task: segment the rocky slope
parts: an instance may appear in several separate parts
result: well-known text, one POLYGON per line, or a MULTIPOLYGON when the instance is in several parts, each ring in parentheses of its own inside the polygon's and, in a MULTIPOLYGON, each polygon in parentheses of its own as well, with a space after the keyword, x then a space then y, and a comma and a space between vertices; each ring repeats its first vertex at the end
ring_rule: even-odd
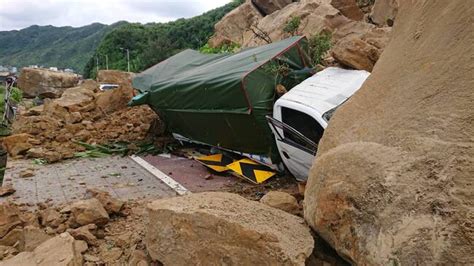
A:
POLYGON ((324 34, 330 34, 333 48, 331 54, 342 65, 353 68, 371 71, 388 41, 391 28, 379 20, 387 13, 392 13, 392 23, 395 18, 397 6, 394 0, 392 5, 378 5, 371 14, 365 14, 355 0, 312 0, 290 1, 253 1, 249 0, 223 18, 215 27, 215 33, 208 43, 212 46, 217 47, 227 43, 237 43, 244 47, 255 46, 276 41, 295 35, 304 35, 309 39, 324 34), (372 17, 377 18, 378 25, 372 24, 372 17))
POLYGON ((319 146, 318 154, 310 175, 305 196, 305 217, 309 224, 343 256, 353 263, 363 265, 433 265, 437 264, 470 265, 474 263, 474 252, 472 244, 474 240, 473 214, 474 198, 472 192, 474 169, 474 113, 472 107, 474 102, 473 55, 474 28, 470 27, 474 13, 474 7, 461 0, 447 1, 401 1, 391 40, 364 86, 342 107, 335 114, 319 146))

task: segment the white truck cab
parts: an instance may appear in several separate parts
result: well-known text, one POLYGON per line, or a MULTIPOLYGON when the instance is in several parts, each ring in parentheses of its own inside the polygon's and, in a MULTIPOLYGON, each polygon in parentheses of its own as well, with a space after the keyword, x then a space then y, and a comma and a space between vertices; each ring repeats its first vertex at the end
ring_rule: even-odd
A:
POLYGON ((284 164, 290 173, 299 181, 306 181, 312 164, 317 151, 318 144, 326 128, 331 117, 335 110, 358 90, 370 74, 369 72, 362 70, 348 70, 334 67, 330 67, 312 76, 293 88, 278 99, 274 105, 273 113, 273 117, 266 117, 275 137, 278 150, 284 164))

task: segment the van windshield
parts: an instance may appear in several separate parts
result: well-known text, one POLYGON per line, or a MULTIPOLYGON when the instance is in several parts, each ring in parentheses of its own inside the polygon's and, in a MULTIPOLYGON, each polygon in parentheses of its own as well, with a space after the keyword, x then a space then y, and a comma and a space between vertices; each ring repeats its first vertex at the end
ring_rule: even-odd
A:
MULTIPOLYGON (((323 127, 313 118, 307 114, 290 108, 282 107, 282 122, 290 126, 306 137, 312 141, 316 144, 318 144, 324 132, 323 127)), ((295 138, 293 134, 287 134, 284 131, 284 137, 290 139, 295 142, 299 144, 304 145, 299 138, 295 138)))

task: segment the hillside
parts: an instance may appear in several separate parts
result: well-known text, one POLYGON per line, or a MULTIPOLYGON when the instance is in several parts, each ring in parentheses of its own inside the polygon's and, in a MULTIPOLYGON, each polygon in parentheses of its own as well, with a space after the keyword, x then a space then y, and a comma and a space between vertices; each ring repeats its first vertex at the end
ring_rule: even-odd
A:
POLYGON ((139 72, 159 62, 184 49, 189 48, 197 49, 205 45, 214 32, 214 26, 220 19, 240 5, 244 1, 240 0, 235 0, 226 5, 207 12, 201 15, 187 19, 179 19, 175 21, 166 23, 156 23, 142 24, 136 23, 124 25, 114 30, 105 36, 98 46, 96 52, 90 58, 84 70, 85 77, 95 77, 96 73, 96 58, 99 58, 99 66, 102 70, 106 68, 106 55, 108 58, 109 69, 127 70, 126 52, 119 48, 125 48, 130 50, 130 63, 132 72, 139 72))
POLYGON ((115 28, 124 24, 126 22, 119 22, 109 26, 98 23, 76 28, 70 27, 39 26, 35 25, 21 30, 7 31, 0 31, 0 65, 11 65, 19 67, 35 64, 33 65, 55 66, 61 68, 71 68, 78 72, 81 72, 95 49, 106 34, 115 28))

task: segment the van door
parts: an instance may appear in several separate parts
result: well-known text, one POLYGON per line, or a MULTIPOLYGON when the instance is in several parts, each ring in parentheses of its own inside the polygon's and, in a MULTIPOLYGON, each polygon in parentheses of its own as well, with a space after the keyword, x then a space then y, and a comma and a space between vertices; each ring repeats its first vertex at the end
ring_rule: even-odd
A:
POLYGON ((316 153, 318 144, 324 131, 323 127, 313 118, 307 114, 286 107, 282 107, 282 121, 279 121, 273 117, 267 116, 267 120, 275 136, 277 146, 283 162, 287 168, 295 177, 298 181, 306 181, 316 153))

